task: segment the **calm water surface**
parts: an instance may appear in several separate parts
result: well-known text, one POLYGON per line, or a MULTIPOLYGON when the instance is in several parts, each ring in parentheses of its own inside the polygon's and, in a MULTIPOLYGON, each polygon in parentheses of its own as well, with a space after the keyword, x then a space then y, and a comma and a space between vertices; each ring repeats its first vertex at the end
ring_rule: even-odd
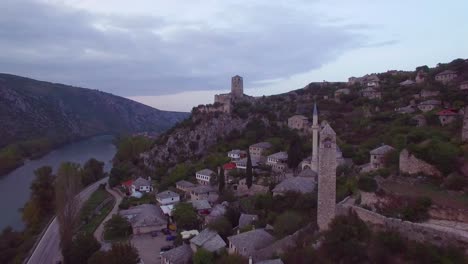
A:
POLYGON ((70 144, 56 150, 37 160, 29 161, 19 168, 0 178, 0 206, 1 210, 0 223, 0 231, 7 226, 10 226, 17 230, 22 229, 24 225, 21 219, 21 214, 20 210, 29 198, 30 194, 30 185, 34 178, 34 170, 43 166, 49 166, 53 167, 55 173, 62 162, 69 161, 84 164, 88 159, 93 158, 105 162, 105 170, 109 171, 111 167, 111 161, 116 151, 116 147, 112 144, 113 136, 100 136, 70 144))

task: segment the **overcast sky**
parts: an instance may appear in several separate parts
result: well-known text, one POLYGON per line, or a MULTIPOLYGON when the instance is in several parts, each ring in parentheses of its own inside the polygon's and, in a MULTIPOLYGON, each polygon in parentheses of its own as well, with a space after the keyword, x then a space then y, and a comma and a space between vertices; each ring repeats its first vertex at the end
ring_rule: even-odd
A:
POLYGON ((212 103, 214 94, 230 90, 230 76, 238 74, 244 77, 245 92, 252 95, 275 94, 299 88, 313 81, 344 81, 350 76, 356 76, 393 69, 411 70, 420 65, 434 66, 438 63, 468 57, 468 0, 435 1, 431 0, 276 0, 197 0, 0 0, 0 71, 45 80, 102 90, 143 102, 160 109, 186 111, 201 103, 212 103))

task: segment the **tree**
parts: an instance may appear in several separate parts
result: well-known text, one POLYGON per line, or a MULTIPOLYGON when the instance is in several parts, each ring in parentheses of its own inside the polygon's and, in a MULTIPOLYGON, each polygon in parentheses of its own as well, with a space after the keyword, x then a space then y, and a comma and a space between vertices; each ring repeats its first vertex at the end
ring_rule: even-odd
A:
POLYGON ((97 251, 101 248, 101 244, 96 240, 92 234, 82 232, 77 235, 73 240, 71 251, 70 263, 75 264, 87 263, 89 258, 97 251))
POLYGON ((208 224, 208 228, 212 230, 217 232, 221 237, 226 238, 231 235, 232 235, 232 229, 233 227, 230 221, 225 216, 221 216, 223 217, 220 217, 208 224))
POLYGON ((220 173, 218 176, 218 183, 219 193, 222 193, 225 187, 225 175, 224 170, 225 169, 221 168, 220 173))
POLYGON ((366 192, 374 192, 377 190, 378 186, 378 185, 375 179, 368 176, 363 176, 365 177, 360 177, 358 181, 358 188, 363 191, 366 192))
POLYGON ((218 264, 246 264, 248 263, 248 259, 240 255, 236 254, 224 254, 215 262, 218 264))
POLYGON ((175 205, 174 210, 172 214, 174 219, 178 226, 179 227, 183 229, 190 230, 196 228, 198 228, 198 217, 194 207, 191 204, 187 203, 179 203, 175 205))
POLYGON ((289 168, 293 168, 296 169, 301 161, 302 159, 302 148, 300 140, 300 138, 296 135, 297 136, 293 136, 292 140, 290 142, 289 148, 287 154, 288 152, 288 158, 287 163, 289 168))
POLYGON ((104 225, 104 236, 107 240, 111 240, 125 238, 132 234, 132 229, 131 225, 126 218, 123 217, 117 214, 111 217, 104 225))
POLYGON ((99 161, 93 158, 90 158, 84 165, 82 171, 82 185, 85 186, 95 182, 100 179, 104 177, 104 162, 99 161))
POLYGON ((283 236, 289 235, 301 228, 302 224, 302 218, 298 213, 291 211, 287 211, 278 216, 275 221, 274 226, 275 233, 280 237, 285 237, 283 236))
POLYGON ((193 257, 193 264, 213 264, 214 262, 214 254, 202 248, 199 248, 193 257))
POLYGON ((19 232, 14 231, 11 227, 6 227, 0 235, 0 263, 14 263, 14 259, 18 254, 19 249, 24 240, 22 234, 19 232))
POLYGON ((130 166, 126 163, 120 163, 122 164, 114 165, 110 172, 109 182, 109 186, 114 187, 118 185, 123 181, 129 179, 131 175, 131 170, 130 166))
POLYGON ((252 163, 251 158, 250 151, 248 151, 247 156, 246 173, 246 183, 249 189, 252 185, 252 180, 253 182, 252 176, 253 178, 252 169, 252 163))
POLYGON ((73 234, 77 225, 79 214, 79 199, 77 196, 81 188, 80 179, 80 168, 79 164, 67 162, 61 164, 57 176, 55 186, 57 213, 57 219, 59 224, 60 244, 65 263, 71 263, 71 251, 73 238, 73 234))
POLYGON ((44 166, 34 171, 36 177, 34 181, 32 182, 30 187, 31 191, 31 195, 30 199, 26 204, 24 208, 22 217, 28 227, 34 230, 38 228, 41 223, 43 222, 46 217, 51 215, 54 213, 55 205, 54 201, 55 197, 54 182, 55 178, 52 174, 52 168, 48 166, 44 166))

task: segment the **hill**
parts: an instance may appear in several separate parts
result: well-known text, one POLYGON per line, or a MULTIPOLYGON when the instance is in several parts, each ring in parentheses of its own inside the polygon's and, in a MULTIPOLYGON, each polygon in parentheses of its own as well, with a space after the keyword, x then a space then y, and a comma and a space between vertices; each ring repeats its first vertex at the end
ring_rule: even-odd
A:
POLYGON ((185 113, 163 111, 135 102, 131 100, 100 91, 40 81, 8 74, 0 74, 0 165, 0 175, 20 164, 24 157, 33 157, 42 154, 59 145, 72 141, 101 134, 113 134, 143 132, 162 132, 186 118, 189 114, 185 113))

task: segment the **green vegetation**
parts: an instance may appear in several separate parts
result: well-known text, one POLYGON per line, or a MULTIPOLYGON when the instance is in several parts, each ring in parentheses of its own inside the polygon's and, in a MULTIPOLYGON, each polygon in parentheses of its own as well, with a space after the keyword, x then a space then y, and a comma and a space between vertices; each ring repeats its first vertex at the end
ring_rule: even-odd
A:
POLYGON ((202 248, 199 248, 195 254, 193 256, 193 260, 192 258, 193 264, 214 264, 214 254, 202 248))
POLYGON ((177 204, 176 204, 172 213, 173 218, 179 228, 187 230, 190 230, 199 228, 198 217, 194 207, 189 203, 179 203, 177 204))
POLYGON ((156 204, 156 199, 154 194, 148 193, 144 193, 142 197, 141 198, 131 197, 124 197, 122 201, 119 205, 119 209, 127 209, 131 207, 132 206, 137 206, 143 204, 156 204))
POLYGON ((246 173, 246 184, 248 187, 249 189, 252 185, 253 177, 253 173, 251 157, 250 152, 248 152, 247 156, 246 173))
POLYGON ((283 237, 289 235, 293 233, 305 225, 301 215, 300 214, 293 211, 286 211, 277 217, 274 223, 274 228, 275 234, 279 237, 283 237))
POLYGON ((107 240, 122 240, 127 238, 133 233, 131 225, 126 218, 116 214, 111 217, 105 224, 104 222, 104 239, 107 240))
POLYGON ((225 239, 229 236, 233 234, 232 232, 233 228, 232 224, 229 220, 229 219, 223 216, 222 217, 218 217, 215 221, 213 221, 208 225, 209 229, 216 231, 221 237, 225 239))
POLYGON ((363 191, 366 192, 374 192, 376 191, 378 187, 377 183, 374 178, 372 178, 368 176, 363 176, 365 177, 360 177, 358 181, 358 188, 363 191))
POLYGON ((89 258, 96 252, 101 248, 101 244, 95 239, 92 233, 78 233, 73 240, 70 256, 69 264, 78 264, 87 263, 89 258))
POLYGON ((100 264, 104 263, 121 264, 136 264, 140 263, 140 260, 137 249, 129 243, 113 243, 110 251, 98 251, 93 254, 88 260, 88 264, 100 264))
POLYGON ((378 212, 384 215, 389 217, 398 218, 409 221, 414 222, 421 222, 427 220, 429 217, 428 211, 432 203, 431 199, 426 197, 415 198, 399 196, 387 196, 387 201, 388 200, 385 204, 379 205, 377 207, 378 212))
POLYGON ((80 227, 80 231, 91 234, 94 232, 107 215, 112 209, 115 202, 112 195, 108 193, 105 189, 105 185, 101 185, 91 196, 84 204, 81 210, 80 215, 82 226, 80 227))

